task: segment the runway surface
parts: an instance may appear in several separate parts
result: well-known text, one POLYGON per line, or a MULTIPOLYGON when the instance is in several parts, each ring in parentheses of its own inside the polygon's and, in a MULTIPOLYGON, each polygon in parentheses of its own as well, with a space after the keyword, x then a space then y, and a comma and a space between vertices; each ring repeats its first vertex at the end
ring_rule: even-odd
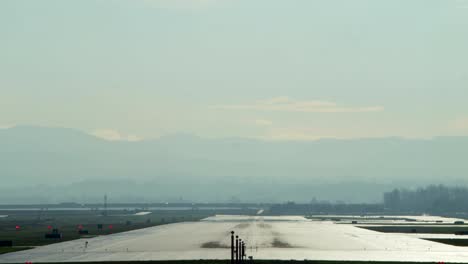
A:
POLYGON ((297 216, 288 217, 236 216, 218 216, 208 218, 203 221, 171 224, 89 239, 82 239, 40 247, 30 250, 0 255, 0 263, 49 262, 150 260, 228 259, 230 255, 230 231, 234 230, 247 244, 247 253, 256 259, 311 260, 356 260, 369 261, 468 262, 468 249, 464 248, 441 244, 421 239, 413 235, 382 233, 364 229, 348 224, 337 224, 325 221, 313 221, 297 216))

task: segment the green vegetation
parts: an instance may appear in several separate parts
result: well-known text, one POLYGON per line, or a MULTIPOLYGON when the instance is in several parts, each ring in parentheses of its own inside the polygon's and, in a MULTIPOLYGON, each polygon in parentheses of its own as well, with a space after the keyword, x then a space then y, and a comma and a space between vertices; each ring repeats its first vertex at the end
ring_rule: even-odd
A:
POLYGON ((454 234, 460 232, 468 232, 468 226, 442 225, 414 225, 410 226, 394 225, 387 225, 385 226, 360 226, 358 227, 379 232, 390 233, 414 233, 437 234, 454 234))
POLYGON ((440 243, 456 246, 463 247, 468 247, 468 239, 446 239, 432 238, 428 238, 430 239, 425 239, 427 240, 440 243))
POLYGON ((32 247, 0 247, 0 256, 1 254, 10 253, 23 250, 32 249, 32 247))
POLYGON ((185 221, 197 221, 214 214, 212 210, 168 210, 154 211, 150 214, 146 215, 135 215, 136 211, 124 210, 117 210, 109 211, 108 216, 103 216, 101 211, 93 210, 70 210, 66 211, 60 210, 23 210, 19 211, 0 211, 0 214, 9 215, 7 218, 0 218, 0 240, 12 240, 14 248, 1 248, 2 251, 13 250, 17 247, 23 247, 38 246, 82 238, 117 233, 154 226, 185 221), (57 229, 62 235, 62 239, 49 239, 45 238, 45 233, 51 233, 52 229, 57 229), (87 230, 89 234, 79 234, 78 229, 87 230), (102 229, 98 229, 98 224, 102 224, 102 229), (18 230, 15 228, 19 226, 18 230))
POLYGON ((436 214, 466 212, 466 202, 468 198, 468 188, 459 186, 455 187, 449 187, 442 185, 431 185, 414 190, 404 189, 395 189, 390 192, 384 193, 384 207, 394 212, 420 212, 436 214))

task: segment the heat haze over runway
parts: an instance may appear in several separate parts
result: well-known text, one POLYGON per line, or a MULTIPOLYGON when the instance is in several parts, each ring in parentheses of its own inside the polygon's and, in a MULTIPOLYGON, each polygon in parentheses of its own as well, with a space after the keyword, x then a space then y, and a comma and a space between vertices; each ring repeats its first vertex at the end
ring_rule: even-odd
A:
POLYGON ((247 254, 255 259, 312 260, 360 260, 367 261, 468 262, 468 252, 466 248, 447 245, 424 240, 412 234, 396 234, 382 233, 364 229, 350 224, 339 224, 329 221, 313 221, 299 216, 279 216, 275 217, 259 216, 216 216, 207 218, 199 222, 189 222, 165 225, 106 236, 102 236, 89 239, 82 239, 40 247, 30 250, 0 255, 0 263, 51 262, 151 260, 227 259, 230 257, 230 231, 234 230, 247 244, 247 254))

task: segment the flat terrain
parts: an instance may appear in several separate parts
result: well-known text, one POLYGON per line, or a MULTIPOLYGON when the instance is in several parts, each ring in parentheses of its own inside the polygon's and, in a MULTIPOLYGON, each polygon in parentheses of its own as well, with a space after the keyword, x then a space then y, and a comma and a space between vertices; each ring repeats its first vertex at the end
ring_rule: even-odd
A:
POLYGON ((32 249, 32 247, 0 247, 0 254, 10 253, 24 250, 32 249))
MULTIPOLYGON (((299 261, 293 260, 254 260, 255 264, 312 264, 402 264, 406 262, 386 262, 364 261, 336 261, 314 260, 303 260, 299 261)), ((108 262, 86 262, 86 264, 228 264, 231 262, 228 260, 174 260, 170 261, 130 261, 108 262)), ((434 264, 436 263, 430 262, 418 262, 418 264, 434 264)), ((67 264, 81 264, 84 262, 67 262, 67 264)), ((47 263, 41 263, 44 264, 49 264, 47 263)), ((407 263, 412 263, 411 261, 407 263)), ((249 262, 246 263, 249 264, 249 262)))
POLYGON ((455 234, 459 232, 466 232, 468 235, 468 225, 427 225, 423 226, 419 225, 413 225, 409 226, 403 225, 387 225, 383 226, 360 226, 363 228, 375 231, 387 233, 409 233, 432 234, 455 234))
MULTIPOLYGON (((0 218, 0 240, 12 240, 15 247, 33 247, 83 238, 87 238, 112 234, 155 226, 186 221, 197 221, 206 217, 224 211, 219 209, 207 210, 188 209, 180 210, 154 210, 150 211, 140 210, 129 210, 125 209, 115 210, 109 210, 105 216, 102 211, 89 209, 77 210, 56 209, 54 210, 27 209, 10 210, 2 209, 0 215, 5 216, 0 218), (62 235, 62 239, 46 239, 44 234, 52 232, 52 229, 57 229, 62 235), (79 234, 78 229, 86 230, 88 234, 79 234), (100 223, 102 225, 102 229, 97 228, 100 223), (19 227, 18 231, 15 227, 19 227)), ((249 213, 249 211, 243 210, 238 213, 249 213)), ((0 254, 8 249, 0 249, 0 254)))
POLYGON ((23 263, 27 260, 37 262, 122 261, 217 259, 229 259, 229 232, 234 229, 247 243, 247 253, 256 259, 275 260, 306 260, 359 261, 445 262, 468 262, 468 251, 463 247, 458 247, 421 239, 412 234, 383 233, 364 229, 352 225, 338 224, 328 221, 314 221, 299 217, 274 217, 219 216, 208 218, 200 222, 188 222, 165 225, 111 235, 65 242, 14 253, 0 255, 0 263, 23 263))
MULTIPOLYGON (((299 262, 294 260, 254 260, 255 264, 311 264, 402 264, 406 262, 380 262, 358 261, 335 261, 313 260, 303 260, 299 262)), ((228 260, 177 260, 173 261, 130 261, 108 262, 86 262, 86 264, 228 264, 231 262, 228 260)), ((67 264, 81 264, 84 262, 67 262, 67 264)), ((432 262, 418 262, 418 264, 435 264, 432 262)), ((49 264, 47 263, 41 263, 44 264, 49 264)))

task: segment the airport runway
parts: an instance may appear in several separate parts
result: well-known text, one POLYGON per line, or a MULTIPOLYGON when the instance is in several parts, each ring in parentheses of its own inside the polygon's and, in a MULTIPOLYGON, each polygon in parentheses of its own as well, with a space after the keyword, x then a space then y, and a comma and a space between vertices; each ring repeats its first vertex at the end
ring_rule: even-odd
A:
POLYGON ((200 222, 177 223, 89 239, 83 239, 55 244, 21 252, 0 255, 0 263, 49 262, 150 260, 226 259, 230 258, 230 231, 234 230, 248 243, 247 253, 256 259, 313 260, 356 260, 367 261, 468 262, 468 250, 464 248, 441 244, 420 239, 412 235, 381 233, 359 228, 349 224, 336 224, 332 222, 308 220, 302 217, 218 216, 208 218, 200 222), (88 240, 88 246, 84 245, 88 240))

